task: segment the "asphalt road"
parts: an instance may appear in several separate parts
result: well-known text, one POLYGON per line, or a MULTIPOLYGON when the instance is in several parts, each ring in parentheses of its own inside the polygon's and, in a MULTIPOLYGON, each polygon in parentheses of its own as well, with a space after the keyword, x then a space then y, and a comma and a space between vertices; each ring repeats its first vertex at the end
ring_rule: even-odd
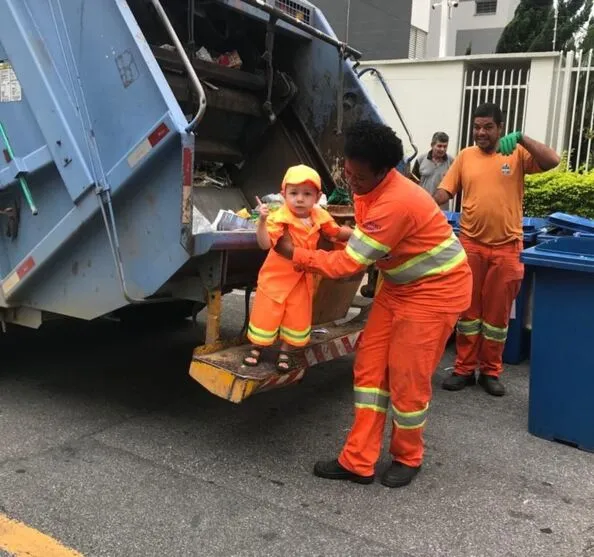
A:
MULTIPOLYGON (((461 393, 447 393, 437 388, 426 435, 427 455, 424 469, 412 486, 400 490, 323 481, 310 475, 314 460, 336 456, 351 421, 351 359, 342 359, 312 370, 300 386, 260 395, 237 406, 213 397, 190 379, 187 370, 192 348, 204 332, 200 326, 166 333, 146 332, 130 333, 115 323, 78 323, 0 337, 0 511, 49 535, 86 556, 336 556, 539 556, 594 556, 594 455, 535 438, 526 429, 528 391, 527 368, 510 368, 506 374, 509 396, 494 400, 477 387, 461 393)), ((225 300, 224 332, 229 335, 240 327, 242 299, 232 295, 225 300)), ((436 387, 452 360, 448 353, 435 378, 436 387)), ((384 453, 383 467, 390 461, 384 453)))

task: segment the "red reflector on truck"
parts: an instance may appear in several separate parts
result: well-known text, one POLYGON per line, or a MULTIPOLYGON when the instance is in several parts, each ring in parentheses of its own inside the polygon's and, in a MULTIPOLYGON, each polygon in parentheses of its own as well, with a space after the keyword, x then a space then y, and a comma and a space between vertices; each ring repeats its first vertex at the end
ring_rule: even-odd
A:
POLYGON ((30 256, 22 262, 2 283, 2 288, 5 295, 17 285, 23 277, 27 275, 35 266, 35 260, 30 256))
POLYGON ((183 152, 183 186, 191 186, 193 182, 193 174, 192 170, 193 158, 193 153, 192 148, 184 147, 183 152))
POLYGON ((151 146, 153 147, 157 144, 168 134, 169 130, 167 126, 163 122, 148 136, 148 140, 151 146))
POLYGON ((190 225, 192 222, 192 201, 193 169, 193 149, 189 147, 184 147, 182 154, 182 225, 190 225))
POLYGON ((35 263, 34 259, 30 256, 20 265, 18 266, 16 271, 19 277, 19 278, 23 278, 28 272, 32 270, 35 265, 35 263))

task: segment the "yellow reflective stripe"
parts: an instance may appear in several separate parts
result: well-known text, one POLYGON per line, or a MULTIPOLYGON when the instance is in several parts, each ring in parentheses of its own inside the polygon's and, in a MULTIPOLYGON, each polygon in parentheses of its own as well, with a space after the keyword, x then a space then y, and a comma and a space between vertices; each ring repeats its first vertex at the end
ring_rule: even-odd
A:
POLYGON ((386 397, 389 397, 390 395, 389 391, 386 391, 378 388, 372 387, 365 387, 355 386, 353 391, 360 393, 376 393, 386 397))
POLYGON ((505 342, 507 338, 508 327, 501 328, 493 326, 487 323, 483 322, 482 327, 482 335, 485 339, 490 340, 497 342, 505 342))
POLYGON ((248 330, 253 334, 260 337, 267 338, 271 338, 275 337, 278 333, 278 328, 272 331, 268 330, 261 329, 256 327, 251 323, 249 323, 248 330))
POLYGON ((472 336, 480 334, 482 321, 479 318, 474 320, 468 320, 466 321, 462 320, 458 321, 456 329, 458 333, 468 336, 472 336))
POLYGON ((466 254, 456 236, 453 233, 452 236, 432 249, 427 251, 412 258, 401 265, 393 269, 385 270, 384 273, 387 279, 398 284, 405 284, 425 277, 447 272, 459 264, 466 259, 466 254))
POLYGON ((354 386, 354 393, 355 407, 362 409, 370 409, 382 413, 386 413, 389 407, 390 396, 389 392, 383 390, 378 388, 368 387, 360 387, 354 386))
POLYGON ((311 334, 311 327, 309 327, 303 331, 299 331, 287 328, 288 327, 280 326, 280 333, 285 336, 291 339, 300 340, 304 340, 308 338, 311 334))
POLYGON ((348 244, 345 250, 346 254, 348 255, 359 264, 367 266, 372 265, 374 261, 365 257, 351 248, 348 244))
POLYGON ((269 346, 274 343, 277 337, 278 333, 278 329, 272 332, 257 328, 250 323, 248 326, 248 330, 247 335, 248 339, 256 344, 269 346))
POLYGON ((346 251, 349 256, 359 263, 367 266, 372 264, 379 259, 383 257, 391 251, 390 247, 383 244, 377 241, 371 237, 363 233, 359 228, 355 228, 347 245, 346 251))
POLYGON ((352 236, 359 239, 370 247, 374 249, 379 252, 383 252, 385 254, 389 253, 391 250, 390 246, 385 245, 371 237, 362 232, 357 226, 354 231, 352 236))
POLYGON ((408 412, 399 411, 393 404, 392 407, 394 414, 393 420, 396 426, 401 429, 417 429, 423 427, 426 422, 429 405, 428 402, 423 410, 408 412))
POLYGON ((381 413, 387 413, 387 408, 385 408, 371 404, 368 404, 355 402, 355 407, 361 409, 368 409, 381 413))

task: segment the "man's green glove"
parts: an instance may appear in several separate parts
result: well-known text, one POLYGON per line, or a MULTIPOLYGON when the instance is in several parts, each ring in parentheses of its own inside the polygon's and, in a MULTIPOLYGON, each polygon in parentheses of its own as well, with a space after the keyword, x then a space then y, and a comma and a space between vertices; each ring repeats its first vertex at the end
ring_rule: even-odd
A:
POLYGON ((500 138, 497 150, 497 152, 502 154, 508 156, 512 154, 516 148, 518 144, 522 139, 522 133, 518 131, 505 135, 504 137, 500 138))

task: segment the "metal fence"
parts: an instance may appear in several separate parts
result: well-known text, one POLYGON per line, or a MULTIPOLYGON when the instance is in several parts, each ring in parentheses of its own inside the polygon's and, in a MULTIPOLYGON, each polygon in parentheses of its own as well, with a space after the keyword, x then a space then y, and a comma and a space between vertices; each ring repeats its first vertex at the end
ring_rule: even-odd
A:
MULTIPOLYGON (((453 151, 472 145, 472 115, 477 106, 484 102, 494 102, 503 110, 505 133, 518 130, 527 132, 566 156, 568 169, 572 171, 594 171, 594 50, 563 53, 519 53, 511 55, 479 55, 418 62, 386 61, 382 63, 374 62, 374 66, 380 67, 386 82, 406 117, 410 128, 418 143, 428 143, 436 129, 443 129, 457 138, 452 143, 453 151)), ((384 117, 400 133, 401 127, 393 116, 393 109, 380 85, 370 80, 369 85, 372 96, 384 117)))
POLYGON ((554 144, 558 151, 568 154, 568 169, 575 171, 581 170, 586 171, 594 169, 594 154, 593 150, 594 128, 594 83, 593 50, 587 51, 569 52, 561 56, 556 77, 555 90, 555 99, 552 116, 554 144))
MULTIPOLYGON (((542 116, 549 120, 550 135, 547 139, 557 151, 567 154, 568 171, 585 171, 594 170, 594 50, 563 53, 560 56, 553 75, 552 88, 552 100, 549 113, 542 116)), ((459 149, 472 145, 472 113, 478 105, 484 102, 494 102, 503 109, 506 133, 513 130, 523 130, 526 114, 530 82, 530 60, 524 62, 507 63, 503 61, 478 64, 466 64, 462 92, 462 114, 459 133, 459 149)))

